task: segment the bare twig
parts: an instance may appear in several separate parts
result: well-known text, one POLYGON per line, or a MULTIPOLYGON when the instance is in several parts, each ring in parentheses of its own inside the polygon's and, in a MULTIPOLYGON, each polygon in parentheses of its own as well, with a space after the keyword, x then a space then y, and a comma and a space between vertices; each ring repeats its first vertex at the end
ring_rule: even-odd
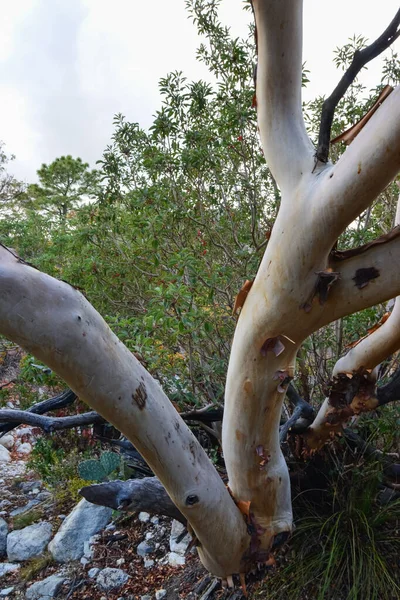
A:
POLYGON ((362 68, 370 61, 376 57, 389 47, 397 38, 400 34, 398 29, 400 22, 400 8, 391 22, 384 32, 373 43, 361 50, 357 50, 349 67, 330 96, 324 102, 322 109, 318 145, 315 156, 317 162, 327 163, 328 159, 331 129, 333 121, 335 109, 339 102, 355 79, 362 68))
POLYGON ((27 411, 10 409, 0 409, 0 421, 8 423, 26 424, 43 429, 47 434, 53 431, 79 427, 101 423, 105 423, 104 418, 94 411, 66 417, 51 417, 39 415, 27 411))
POLYGON ((285 440, 288 432, 300 418, 304 418, 311 422, 314 417, 314 411, 311 405, 302 399, 292 384, 290 384, 286 393, 287 397, 294 408, 292 415, 280 428, 280 443, 282 444, 285 440))
MULTIPOLYGON (((31 413, 40 415, 53 410, 57 410, 65 407, 71 404, 76 400, 77 396, 72 390, 69 389, 64 392, 54 397, 35 404, 25 411, 18 411, 25 413, 31 413)), ((18 422, 16 421, 1 424, 1 417, 0 420, 0 437, 15 428, 24 423, 25 421, 18 422)))

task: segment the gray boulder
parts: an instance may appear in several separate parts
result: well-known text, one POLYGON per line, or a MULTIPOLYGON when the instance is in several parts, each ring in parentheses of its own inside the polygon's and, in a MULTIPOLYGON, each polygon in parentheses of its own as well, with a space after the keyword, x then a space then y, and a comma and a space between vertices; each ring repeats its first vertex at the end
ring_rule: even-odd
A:
POLYGON ((120 588, 128 581, 129 575, 124 571, 120 569, 116 568, 105 568, 100 571, 96 579, 97 584, 103 591, 115 590, 120 588))
POLYGON ((41 523, 34 524, 19 530, 12 531, 7 537, 7 556, 10 561, 23 561, 39 555, 44 551, 52 535, 52 527, 50 523, 46 522, 39 522, 41 523))
POLYGON ((58 593, 63 584, 65 577, 60 575, 54 574, 41 581, 39 581, 29 586, 26 592, 25 600, 49 600, 55 597, 58 593))
POLYGON ((5 556, 6 552, 6 542, 8 531, 8 527, 7 523, 4 519, 0 518, 0 557, 5 556))
POLYGON ((78 560, 83 556, 85 547, 85 542, 88 542, 92 536, 104 528, 111 521, 112 512, 111 508, 95 505, 90 503, 83 498, 62 523, 60 528, 54 538, 50 543, 48 548, 54 559, 59 562, 67 562, 73 560, 78 560))

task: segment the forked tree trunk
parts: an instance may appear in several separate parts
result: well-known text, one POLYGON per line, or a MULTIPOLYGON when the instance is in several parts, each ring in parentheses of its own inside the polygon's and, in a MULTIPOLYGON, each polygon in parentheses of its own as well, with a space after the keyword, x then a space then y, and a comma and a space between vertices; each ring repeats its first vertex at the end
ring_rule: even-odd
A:
POLYGON ((18 260, 6 248, 0 248, 0 332, 45 362, 60 375, 77 394, 129 438, 144 457, 194 531, 201 559, 208 570, 221 577, 249 569, 254 563, 267 559, 277 535, 291 531, 292 519, 288 471, 279 446, 279 422, 285 390, 294 372, 296 352, 306 337, 329 322, 400 294, 400 239, 396 231, 383 243, 341 259, 330 252, 342 231, 373 201, 400 169, 400 88, 395 89, 372 117, 336 165, 315 162, 313 149, 305 130, 301 109, 301 88, 302 0, 254 0, 258 42, 257 107, 261 138, 266 160, 282 192, 281 207, 258 273, 241 312, 233 342, 227 379, 223 435, 223 447, 232 498, 206 455, 159 386, 117 338, 82 295, 67 284, 43 274, 18 260))

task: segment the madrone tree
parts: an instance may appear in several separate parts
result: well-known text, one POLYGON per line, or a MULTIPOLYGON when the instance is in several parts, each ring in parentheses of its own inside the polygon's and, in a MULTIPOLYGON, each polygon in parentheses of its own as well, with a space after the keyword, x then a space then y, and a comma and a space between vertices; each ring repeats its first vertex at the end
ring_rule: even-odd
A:
MULTIPOLYGON (((293 378, 296 354, 306 338, 330 322, 400 295, 400 229, 397 225, 389 234, 360 248, 340 252, 336 240, 350 223, 373 202, 400 170, 400 87, 384 97, 351 134, 352 143, 335 165, 328 160, 330 133, 335 107, 363 65, 389 46, 399 34, 400 12, 377 41, 357 53, 334 93, 324 102, 318 147, 312 146, 304 126, 301 101, 302 67, 302 0, 253 0, 258 58, 255 101, 262 144, 267 163, 281 191, 280 209, 254 283, 247 282, 238 298, 241 310, 234 336, 227 375, 223 429, 223 449, 229 481, 227 488, 202 448, 159 385, 114 334, 82 294, 68 284, 40 272, 3 246, 0 250, 0 332, 45 362, 67 382, 74 392, 131 440, 155 473, 192 532, 202 562, 209 571, 223 578, 250 570, 255 563, 267 561, 272 551, 292 530, 292 511, 288 469, 280 448, 279 427, 283 400, 293 378)), ((377 365, 400 346, 399 309, 397 303, 386 322, 336 363, 329 395, 312 424, 302 435, 305 454, 316 451, 355 414, 375 408, 381 401, 375 387, 377 365)), ((158 484, 156 498, 165 499, 158 484)))

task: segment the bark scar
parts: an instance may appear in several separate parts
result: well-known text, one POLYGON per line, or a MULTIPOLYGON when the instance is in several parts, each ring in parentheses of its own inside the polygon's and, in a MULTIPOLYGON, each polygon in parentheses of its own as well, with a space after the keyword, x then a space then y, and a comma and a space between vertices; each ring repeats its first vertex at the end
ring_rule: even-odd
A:
POLYGON ((143 383, 141 382, 135 391, 132 395, 132 398, 136 403, 140 410, 143 410, 146 404, 147 396, 146 388, 145 387, 143 383))

